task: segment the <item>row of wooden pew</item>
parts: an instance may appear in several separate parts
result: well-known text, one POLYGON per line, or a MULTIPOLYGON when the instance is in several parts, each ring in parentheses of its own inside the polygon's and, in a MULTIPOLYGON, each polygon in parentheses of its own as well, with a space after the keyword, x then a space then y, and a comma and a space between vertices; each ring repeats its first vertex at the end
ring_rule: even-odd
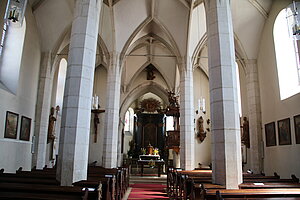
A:
POLYGON ((20 168, 14 173, 5 173, 4 169, 0 169, 0 199, 37 199, 52 200, 57 199, 74 200, 78 199, 85 200, 121 200, 129 185, 129 173, 128 168, 124 167, 115 169, 107 169, 100 167, 94 167, 88 167, 88 176, 87 180, 84 180, 73 183, 73 186, 60 186, 60 183, 56 179, 56 171, 52 168, 45 168, 42 170, 33 169, 32 171, 24 171, 20 168))
POLYGON ((239 189, 234 190, 232 189, 227 189, 223 186, 212 183, 212 170, 189 170, 189 171, 173 168, 169 168, 167 174, 167 192, 171 200, 172 199, 192 199, 190 200, 199 199, 261 199, 272 198, 287 199, 285 198, 294 199, 300 199, 300 186, 299 179, 292 174, 291 179, 281 179, 277 173, 274 173, 274 176, 266 176, 262 174, 255 174, 243 173, 243 183, 239 185, 239 189))

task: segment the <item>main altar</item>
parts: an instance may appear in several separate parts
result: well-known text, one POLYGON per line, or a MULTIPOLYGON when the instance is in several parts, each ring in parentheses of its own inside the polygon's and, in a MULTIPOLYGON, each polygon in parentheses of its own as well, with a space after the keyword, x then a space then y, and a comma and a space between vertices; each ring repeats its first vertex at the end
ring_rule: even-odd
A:
POLYGON ((158 168, 157 173, 159 178, 161 175, 162 169, 164 164, 165 164, 164 160, 160 158, 160 155, 153 155, 149 154, 147 155, 139 155, 138 164, 140 166, 141 170, 141 175, 142 177, 144 173, 144 169, 145 165, 147 167, 153 168, 157 167, 158 168))

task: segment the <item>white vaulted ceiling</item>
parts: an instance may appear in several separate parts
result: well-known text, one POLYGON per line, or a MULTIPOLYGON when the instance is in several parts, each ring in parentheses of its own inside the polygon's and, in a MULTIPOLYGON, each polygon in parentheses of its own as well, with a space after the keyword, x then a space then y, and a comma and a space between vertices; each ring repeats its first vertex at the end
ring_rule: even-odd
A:
MULTIPOLYGON (((137 89, 139 85, 148 84, 149 80, 145 79, 144 69, 151 62, 157 69, 157 77, 152 82, 153 87, 159 87, 172 90, 177 90, 179 86, 179 76, 181 69, 177 62, 180 58, 192 60, 198 56, 197 52, 207 52, 200 49, 206 47, 206 18, 203 0, 103 0, 102 8, 99 24, 99 35, 102 40, 107 52, 112 52, 121 53, 122 85, 123 99, 133 91, 137 89)), ((233 25, 237 50, 244 58, 253 59, 257 57, 261 34, 263 28, 273 1, 271 0, 231 0, 232 8, 233 25)), ((62 43, 65 48, 68 39, 70 38, 65 36, 70 34, 75 0, 29 0, 29 5, 32 6, 37 25, 40 35, 42 47, 42 51, 48 51, 56 52, 62 43)), ((202 64, 207 65, 206 59, 202 64)))

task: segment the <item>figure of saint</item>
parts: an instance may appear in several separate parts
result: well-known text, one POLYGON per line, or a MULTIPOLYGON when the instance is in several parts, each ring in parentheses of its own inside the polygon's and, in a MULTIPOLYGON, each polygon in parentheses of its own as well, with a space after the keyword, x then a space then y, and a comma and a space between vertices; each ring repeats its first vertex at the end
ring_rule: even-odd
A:
POLYGON ((198 131, 197 136, 202 143, 206 137, 206 133, 204 129, 204 125, 203 123, 204 121, 202 116, 199 116, 201 117, 197 120, 198 124, 198 131))
POLYGON ((154 73, 155 67, 151 64, 146 67, 147 75, 147 80, 154 80, 155 76, 154 73))
POLYGON ((250 144, 249 131, 249 122, 246 116, 245 118, 244 116, 243 120, 242 131, 243 129, 242 133, 243 132, 241 140, 243 144, 245 144, 247 148, 250 148, 250 144))
POLYGON ((51 107, 50 112, 49 118, 48 131, 48 138, 47 143, 49 143, 53 141, 54 141, 55 138, 54 131, 56 118, 54 116, 55 108, 53 107, 51 107))

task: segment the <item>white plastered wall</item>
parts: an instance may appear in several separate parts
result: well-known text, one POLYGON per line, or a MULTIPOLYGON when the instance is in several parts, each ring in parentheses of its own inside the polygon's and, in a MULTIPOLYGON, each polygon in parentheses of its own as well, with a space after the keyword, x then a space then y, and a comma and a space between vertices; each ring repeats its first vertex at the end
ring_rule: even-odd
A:
POLYGON ((210 128, 210 124, 207 124, 207 120, 210 119, 209 90, 209 85, 208 78, 204 72, 198 68, 194 69, 194 79, 193 77, 194 85, 194 111, 198 110, 198 114, 194 113, 195 117, 194 126, 195 124, 195 167, 199 167, 198 163, 201 163, 203 167, 204 166, 208 166, 211 162, 211 132, 210 132, 205 128, 210 128), (199 142, 201 141, 196 137, 198 127, 197 122, 197 121, 201 115, 202 116, 204 121, 203 125, 206 132, 206 137, 203 142, 199 142), (200 98, 205 98, 206 102, 206 111, 205 115, 202 111, 199 111, 198 104, 198 99, 202 99, 200 98))
MULTIPOLYGON (((97 133, 97 141, 95 144, 94 139, 95 134, 94 123, 94 114, 92 113, 91 119, 90 136, 89 157, 89 161, 87 162, 91 163, 95 161, 97 161, 97 165, 102 165, 103 145, 104 131, 104 127, 105 113, 101 113, 98 115, 99 119, 99 121, 97 133)), ((95 73, 94 82, 93 95, 95 95, 96 94, 99 98, 100 109, 105 109, 106 103, 106 99, 107 71, 103 66, 99 66, 98 68, 97 66, 95 73)))
POLYGON ((281 101, 280 98, 275 52, 273 37, 273 24, 278 13, 290 3, 285 0, 276 0, 274 3, 268 19, 266 22, 262 37, 258 61, 258 69, 260 86, 262 117, 262 124, 263 130, 262 132, 264 140, 264 170, 268 176, 274 172, 276 172, 283 178, 290 178, 290 174, 294 174, 298 177, 300 177, 300 161, 299 157, 300 151, 300 144, 295 144, 295 133, 293 116, 300 114, 300 94, 295 95, 285 100, 281 101), (277 121, 286 118, 290 118, 291 126, 291 133, 292 145, 278 145, 278 132, 277 121), (265 142, 265 132, 264 125, 271 122, 275 122, 276 126, 276 138, 277 146, 266 147, 265 142))
POLYGON ((13 172, 21 166, 25 170, 31 170, 31 161, 32 157, 31 150, 31 146, 32 136, 34 131, 35 111, 39 73, 40 59, 40 42, 34 18, 30 9, 28 7, 25 14, 26 20, 26 32, 20 69, 18 86, 16 95, 6 91, 7 90, 0 89, 0 97, 1 95, 0 105, 0 168, 4 168, 6 172, 13 172), (19 114, 19 121, 18 126, 17 139, 5 139, 4 134, 6 115, 7 110, 19 114), (23 141, 19 140, 20 134, 21 116, 25 116, 32 119, 31 124, 30 141, 23 141))

